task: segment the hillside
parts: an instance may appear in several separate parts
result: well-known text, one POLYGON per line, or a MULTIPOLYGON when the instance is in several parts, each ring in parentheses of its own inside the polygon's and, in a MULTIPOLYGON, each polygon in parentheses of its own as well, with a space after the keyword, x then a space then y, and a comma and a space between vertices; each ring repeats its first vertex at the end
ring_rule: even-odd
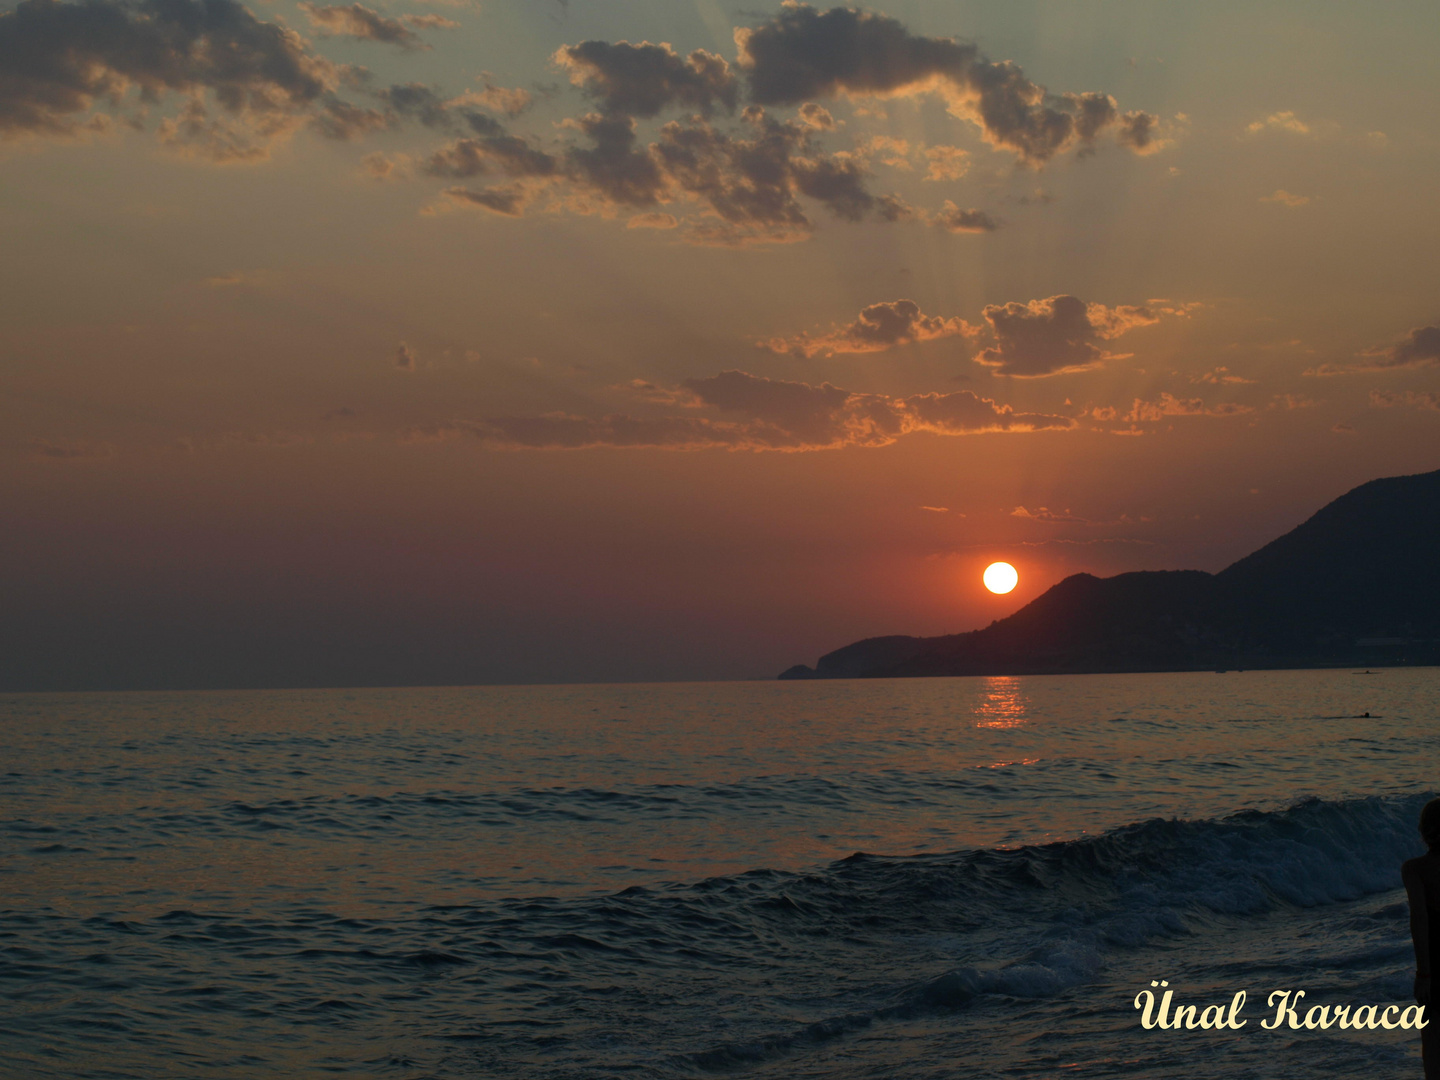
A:
POLYGON ((1298 527, 1217 574, 1194 571, 1147 571, 1102 578, 1080 573, 1067 578, 1012 615, 974 632, 930 638, 893 636, 862 640, 821 657, 814 668, 796 664, 780 678, 811 678, 1103 672, 1440 662, 1440 472, 1370 481, 1330 503, 1298 527))

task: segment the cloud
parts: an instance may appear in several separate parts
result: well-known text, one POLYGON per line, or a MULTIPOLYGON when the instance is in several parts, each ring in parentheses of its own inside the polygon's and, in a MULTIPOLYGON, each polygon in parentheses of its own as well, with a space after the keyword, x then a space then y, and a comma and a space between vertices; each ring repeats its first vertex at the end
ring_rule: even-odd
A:
POLYGON ((532 102, 532 95, 526 89, 499 87, 486 80, 481 90, 465 92, 447 103, 450 107, 477 105, 490 110, 503 113, 512 117, 520 115, 532 102))
POLYGON ((1248 124, 1246 131, 1253 135, 1269 131, 1280 131, 1307 136, 1313 132, 1311 126, 1299 119, 1293 111, 1286 110, 1277 112, 1248 124))
POLYGON ((1253 384, 1255 380, 1243 377, 1232 372, 1227 367, 1219 366, 1210 371, 1191 378, 1191 383, 1204 383, 1212 385, 1233 384, 1253 384))
POLYGON ((1304 396, 1291 393, 1286 393, 1273 396, 1268 408, 1273 409, 1281 409, 1289 411, 1314 407, 1320 404, 1313 399, 1304 396))
MULTIPOLYGON (((361 4, 318 6, 302 0, 298 6, 306 15, 312 26, 322 31, 325 36, 342 36, 388 44, 395 44, 407 49, 426 48, 419 37, 399 20, 388 18, 361 4)), ((435 16, 421 16, 427 20, 435 16)))
POLYGON ((424 29, 439 29, 452 30, 460 28, 460 23, 437 14, 423 14, 417 15, 411 14, 403 17, 404 21, 412 26, 424 29))
POLYGON ((1387 345, 1374 347, 1360 354, 1360 363, 1345 365, 1325 363, 1304 371, 1303 375, 1323 377, 1410 367, 1431 366, 1440 363, 1440 326, 1428 325, 1412 329, 1404 338, 1387 345))
POLYGON ((547 184, 556 203, 574 211, 612 215, 620 213, 657 214, 661 204, 684 201, 699 205, 704 219, 690 223, 683 236, 690 242, 737 245, 801 239, 814 227, 800 200, 811 199, 842 220, 903 220, 914 212, 897 196, 872 194, 865 185, 867 174, 860 159, 844 153, 827 154, 812 141, 814 129, 797 121, 777 121, 756 107, 746 111, 740 133, 722 131, 700 117, 666 123, 648 146, 640 142, 634 117, 593 112, 564 122, 586 140, 549 152, 510 134, 486 116, 485 133, 463 138, 433 153, 424 166, 430 175, 464 179, 496 173, 537 181, 534 192, 547 184))
POLYGON ((528 91, 518 88, 502 88, 486 82, 482 90, 471 90, 454 97, 446 97, 433 88, 421 83, 396 84, 378 92, 377 96, 401 115, 417 121, 429 128, 445 131, 467 130, 477 135, 490 136, 506 134, 503 125, 491 116, 474 110, 476 106, 486 110, 515 116, 527 109, 532 100, 528 91))
POLYGON ((334 97, 326 100, 312 122, 312 126, 326 137, 342 141, 349 141, 361 138, 375 131, 388 129, 395 124, 395 116, 366 107, 359 106, 334 97))
POLYGON ((1095 524, 1087 519, 1073 514, 1069 510, 1061 511, 1053 511, 1045 507, 1039 507, 1034 510, 1030 510, 1023 506, 1017 506, 1011 512, 1011 516, 1022 518, 1028 520, 1050 523, 1070 523, 1095 524))
POLYGON ((264 158, 272 144, 297 129, 308 112, 331 96, 344 70, 310 51, 301 36, 277 23, 261 21, 237 0, 87 0, 83 3, 25 0, 0 17, 0 136, 73 135, 104 114, 90 114, 100 102, 120 110, 133 89, 143 104, 160 100, 166 93, 184 94, 189 100, 180 115, 161 122, 161 138, 172 146, 221 162, 264 158))
POLYGON ((744 113, 749 137, 722 132, 706 122, 670 123, 662 127, 660 140, 652 147, 657 161, 671 182, 681 191, 702 200, 719 220, 743 230, 771 229, 808 231, 812 224, 797 199, 801 195, 819 202, 837 217, 854 222, 870 215, 890 222, 908 216, 908 207, 892 196, 874 196, 865 188, 865 171, 859 159, 845 154, 825 154, 812 141, 813 129, 801 123, 775 120, 753 106, 744 113))
POLYGON ((1145 156, 1158 152, 1171 144, 1169 140, 1161 138, 1159 118, 1155 115, 1137 111, 1130 111, 1121 116, 1117 124, 1117 141, 1138 155, 1145 156))
POLYGON ((424 171, 432 176, 456 179, 468 179, 498 172, 513 178, 532 177, 546 178, 556 175, 561 167, 560 160, 519 137, 506 134, 495 134, 471 138, 463 138, 431 154, 423 165, 424 171))
POLYGON ((812 102, 803 105, 798 111, 798 120, 806 126, 818 130, 833 130, 837 125, 831 113, 821 106, 812 102))
POLYGON ((995 231, 1000 227, 1000 222, 987 212, 977 209, 961 209, 952 201, 946 200, 941 210, 930 216, 930 220, 937 226, 954 233, 981 233, 995 231))
POLYGON ((590 139, 594 145, 587 147, 571 147, 565 154, 566 174, 598 202, 594 204, 602 213, 618 207, 648 208, 660 201, 668 183, 653 154, 638 144, 635 120, 628 116, 611 116, 592 112, 570 123, 590 139))
MULTIPOLYGON (((811 203, 844 221, 920 219, 954 232, 989 232, 1001 224, 988 212, 947 202, 939 212, 916 211, 897 195, 870 191, 870 163, 910 169, 912 145, 890 136, 873 136, 850 151, 827 152, 817 137, 840 126, 816 97, 940 89, 961 114, 980 123, 989 137, 1037 164, 1070 145, 1088 146, 1102 130, 1127 122, 1106 94, 1048 95, 1010 64, 992 64, 968 44, 914 36, 894 19, 840 9, 822 13, 803 4, 787 3, 779 15, 757 27, 737 32, 742 64, 734 71, 722 57, 699 48, 683 56, 669 43, 588 40, 560 48, 552 58, 594 104, 593 111, 561 121, 558 143, 543 143, 509 134, 495 118, 465 109, 477 105, 514 114, 529 100, 508 100, 494 87, 448 99, 419 84, 392 87, 380 95, 397 114, 445 131, 468 125, 469 134, 431 154, 424 171, 433 176, 459 180, 502 173, 513 183, 484 189, 454 188, 445 193, 451 200, 515 215, 541 200, 547 208, 640 220, 640 225, 673 219, 680 239, 697 244, 740 246, 800 241, 814 231, 811 203), (682 108, 687 114, 643 133, 638 123, 682 108), (777 119, 762 106, 773 103, 799 106, 795 119, 777 119), (820 69, 785 73, 779 67, 818 58, 820 69), (738 112, 740 123, 716 123, 714 114, 738 112), (860 54, 846 58, 834 53, 854 46, 860 54), (747 90, 753 104, 740 108, 747 90)), ((922 147, 929 180, 955 180, 967 170, 968 156, 957 146, 922 147)))
POLYGON ((894 17, 846 8, 835 8, 822 12, 806 4, 789 2, 767 23, 734 31, 739 66, 746 76, 751 100, 762 105, 786 105, 839 96, 893 96, 938 93, 947 98, 951 112, 977 124, 987 142, 1014 151, 1023 161, 1037 166, 1074 145, 1088 146, 1106 128, 1119 127, 1122 140, 1133 149, 1145 150, 1155 118, 1137 113, 1126 114, 1123 125, 1114 100, 1102 93, 1052 94, 1033 82, 1013 62, 989 62, 974 45, 953 39, 914 35, 894 17))
POLYGON ((1372 390, 1369 395, 1370 405, 1377 408, 1406 407, 1430 411, 1440 411, 1440 396, 1433 393, 1412 391, 1390 392, 1372 390))
POLYGON ((727 62, 717 55, 698 48, 682 59, 668 43, 587 41, 559 48, 552 59, 568 72, 571 82, 585 90, 607 113, 649 118, 675 105, 708 115, 717 105, 733 113, 737 103, 739 85, 727 62))
POLYGON ((389 155, 379 152, 368 154, 362 161, 361 172, 371 179, 382 181, 407 178, 409 174, 409 159, 404 155, 389 155))
POLYGON ((1160 307, 1159 301, 1143 306, 1120 306, 1110 309, 1101 304, 1087 304, 1071 295, 1058 295, 1045 299, 986 306, 982 313, 995 338, 996 344, 981 351, 973 359, 994 369, 994 374, 1026 378, 1084 371, 1119 356, 1107 352, 1101 343, 1119 337, 1132 328, 1157 324, 1162 314, 1183 314, 1186 308, 1160 307))
MULTIPOLYGON (((239 117, 215 117, 199 99, 190 99, 177 116, 163 119, 156 130, 161 142, 182 156, 222 164, 248 163, 267 159, 274 144, 288 137, 301 124, 298 119, 282 112, 250 111, 239 117)), ((323 126, 326 132, 333 130, 342 138, 339 122, 323 126)))
MULTIPOLYGON (((826 152, 817 137, 840 126, 817 98, 864 94, 918 93, 938 88, 960 114, 980 124, 987 137, 1037 165, 1070 145, 1088 146, 1106 128, 1140 124, 1139 114, 1120 115, 1108 94, 1047 94, 1012 65, 989 63, 974 47, 948 39, 916 37, 892 18, 842 9, 822 13, 800 3, 787 3, 778 15, 757 27, 736 31, 742 66, 733 70, 722 57, 699 48, 683 56, 669 43, 588 40, 560 48, 552 58, 594 104, 594 111, 562 121, 559 146, 513 137, 492 117, 456 111, 482 102, 477 92, 446 100, 425 86, 393 87, 383 95, 397 113, 452 132, 462 120, 474 133, 434 152, 425 169, 432 175, 462 180, 499 172, 522 184, 482 190, 453 189, 449 198, 515 214, 543 196, 548 208, 655 221, 677 204, 689 204, 699 214, 672 213, 680 238, 690 243, 737 246, 798 241, 813 232, 811 202, 842 220, 897 222, 917 218, 954 232, 992 232, 1000 224, 990 213, 948 202, 936 213, 913 209, 900 196, 870 191, 870 163, 911 169, 911 144, 890 136, 874 136, 849 151, 826 152), (636 123, 681 108, 689 115, 666 122, 653 135, 636 123), (766 104, 798 105, 797 117, 784 121, 766 113, 766 104), (714 114, 738 112, 739 124, 716 124, 714 114)), ((968 167, 967 153, 954 145, 922 148, 930 181, 957 180, 968 167)), ((484 104, 502 105, 497 91, 484 104)))
POLYGON ((912 166, 909 160, 910 147, 907 140, 885 135, 874 135, 855 148, 855 153, 865 161, 878 160, 881 164, 904 171, 910 171, 912 166))
MULTIPOLYGON (((995 369, 997 375, 1032 377, 1085 370, 1114 357, 1102 345, 1135 328, 1157 324, 1164 316, 1185 316, 1198 305, 1156 299, 1139 306, 1087 304, 1072 296, 1060 295, 1046 299, 987 306, 981 312, 996 343, 975 355, 975 361, 995 369)), ((975 337, 985 331, 959 318, 924 314, 914 300, 902 299, 868 305, 853 322, 835 327, 822 336, 805 333, 756 343, 772 352, 806 358, 821 354, 876 352, 902 344, 954 336, 975 337)), ((1248 382, 1220 368, 1200 380, 1248 382)))
POLYGON ((478 207, 503 216, 514 217, 522 216, 530 198, 529 193, 522 184, 501 185, 478 190, 460 187, 446 188, 442 194, 455 202, 478 207))
POLYGON ((1362 369, 1371 370, 1375 369, 1434 365, 1440 361, 1440 326, 1429 325, 1412 329, 1406 337, 1390 345, 1376 348, 1362 354, 1369 362, 1362 369))
POLYGON ((924 179, 930 181, 951 181, 960 179, 967 171, 969 166, 969 154, 959 147, 945 145, 927 146, 923 152, 927 162, 927 170, 924 179))
POLYGON ((814 337, 805 333, 789 338, 775 338, 759 343, 772 352, 808 358, 817 354, 880 352, 900 344, 931 340, 958 335, 975 336, 979 331, 958 317, 948 318, 924 315, 915 301, 905 299, 867 305, 853 322, 833 328, 829 333, 814 337))
POLYGON ((1133 423, 1142 422, 1157 422, 1167 417, 1180 416, 1225 417, 1246 414, 1254 411, 1251 407, 1230 403, 1208 406, 1200 399, 1179 399, 1167 392, 1162 392, 1158 400, 1151 401, 1135 398, 1130 412, 1123 418, 1133 423))
POLYGON ((895 398, 877 394, 855 393, 828 384, 814 385, 766 378, 731 369, 712 377, 686 380, 666 397, 661 388, 644 385, 664 399, 689 407, 685 416, 640 417, 618 414, 595 418, 563 414, 500 418, 448 426, 448 430, 463 430, 500 449, 552 449, 594 447, 808 451, 889 445, 905 435, 923 432, 951 436, 986 433, 1068 429, 1076 426, 1072 418, 1038 413, 1015 413, 1011 408, 966 391, 895 398))
POLYGON ((409 372, 415 371, 418 365, 418 355, 406 342, 400 342, 393 356, 395 366, 401 370, 409 372))
POLYGON ((417 121, 427 127, 444 130, 453 130, 457 116, 450 111, 448 101, 430 87, 420 83, 394 84, 376 95, 401 115, 417 121))
POLYGON ((1277 189, 1272 195, 1261 197, 1259 201, 1269 203, 1277 203, 1291 209, 1296 209, 1306 205, 1312 201, 1310 197, 1291 193, 1283 189, 1277 189))

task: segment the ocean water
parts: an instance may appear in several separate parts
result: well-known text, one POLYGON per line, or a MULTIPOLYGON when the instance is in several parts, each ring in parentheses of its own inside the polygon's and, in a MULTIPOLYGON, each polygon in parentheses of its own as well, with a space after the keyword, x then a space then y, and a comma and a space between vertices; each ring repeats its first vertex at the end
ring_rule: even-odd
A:
POLYGON ((1440 669, 1392 669, 1364 675, 1349 671, 600 686, 0 696, 0 1074, 7 1078, 496 1078, 1419 1077, 1416 1031, 1262 1030, 1270 990, 1306 990, 1306 1004, 1408 1004, 1413 961, 1398 863, 1422 851, 1413 822, 1440 782, 1440 669), (1249 992, 1242 1030, 1143 1030, 1132 1000, 1162 978, 1182 1002, 1209 1005, 1249 992))

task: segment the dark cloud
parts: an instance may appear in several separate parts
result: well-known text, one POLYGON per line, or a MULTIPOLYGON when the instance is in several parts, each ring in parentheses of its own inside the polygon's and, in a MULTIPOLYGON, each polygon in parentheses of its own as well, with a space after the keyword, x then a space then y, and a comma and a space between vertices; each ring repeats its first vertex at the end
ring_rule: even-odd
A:
POLYGON ((87 0, 82 3, 26 0, 0 16, 0 135, 75 132, 97 101, 120 107, 128 90, 136 89, 142 102, 157 102, 167 91, 193 95, 210 92, 224 117, 216 121, 199 104, 167 130, 171 142, 195 141, 198 151, 226 159, 262 155, 267 142, 295 130, 303 113, 328 96, 340 80, 341 69, 313 53, 296 33, 278 24, 262 21, 236 0, 87 0))
POLYGON ((751 100, 763 105, 793 104, 845 94, 886 96, 936 91, 949 98, 952 111, 978 122, 988 142, 1014 150, 1024 160, 1038 166, 1077 142, 1084 146, 1119 119, 1115 103, 1107 95, 1095 93, 1051 95, 1032 81, 1013 63, 988 61, 973 44, 911 34, 903 24, 891 17, 843 7, 823 12, 802 3, 789 3, 767 24, 735 31, 740 66, 746 75, 751 100))
POLYGON ((793 158, 789 165, 796 190, 826 206, 834 215, 848 221, 860 221, 872 213, 882 220, 893 222, 910 217, 913 211, 897 196, 873 196, 864 187, 866 173, 854 158, 837 155, 793 158))
POLYGON ((800 122, 779 122, 753 107, 740 134, 721 131, 700 117, 664 124, 656 141, 646 145, 639 140, 633 117, 593 113, 565 122, 587 140, 549 154, 514 136, 498 135, 461 139, 431 155, 424 168, 432 175, 464 179, 499 171, 512 177, 564 181, 569 189, 560 193, 572 208, 594 211, 651 211, 658 204, 688 197, 702 204, 713 222, 692 227, 686 237, 697 242, 730 243, 791 239, 807 235, 813 225, 801 205, 801 197, 814 200, 842 219, 900 220, 912 212, 895 196, 871 194, 865 187, 866 174, 857 160, 842 154, 827 154, 812 142, 813 129, 800 122))
MULTIPOLYGON (((451 130, 455 126, 456 118, 449 108, 447 101, 431 87, 418 83, 392 85, 387 89, 379 91, 377 96, 402 116, 415 120, 427 127, 443 130, 451 130)), ((483 114, 477 114, 483 120, 491 120, 497 131, 501 129, 499 124, 483 114)))
POLYGON ((1138 154, 1147 154, 1159 148, 1157 116, 1142 112, 1128 112, 1121 118, 1117 131, 1118 140, 1138 154))
POLYGON ((457 187, 446 189, 444 194, 454 200, 471 204, 501 215, 516 217, 521 216, 528 201, 528 195, 524 188, 518 185, 507 185, 478 190, 457 187))
POLYGON ((418 363, 418 356, 406 342, 400 342, 394 354, 394 365, 401 370, 409 372, 415 371, 418 363))
POLYGON ((712 406, 725 413, 738 414, 751 422, 752 436, 774 447, 828 446, 847 441, 863 441, 861 431, 849 428, 848 406, 855 394, 826 383, 819 386, 758 377, 735 369, 707 378, 685 380, 681 385, 705 405, 712 406))
POLYGON ((1161 314, 1180 313, 1183 309, 1120 306, 1113 308, 1084 302, 1071 295, 1059 295, 1045 299, 986 306, 983 312, 997 343, 976 355, 975 361, 994 368, 994 374, 1021 377, 1038 377, 1093 368, 1111 356, 1100 343, 1119 336, 1131 328, 1157 323, 1161 314))
POLYGON ((592 194, 610 205, 631 208, 646 208, 657 204, 667 183, 654 156, 644 147, 637 149, 638 142, 634 120, 627 116, 608 116, 592 112, 574 122, 577 129, 590 138, 592 146, 570 148, 565 155, 568 174, 592 194))
POLYGON ((669 44, 614 42, 590 40, 560 48, 553 60, 568 70, 572 82, 594 97, 606 113, 649 118, 672 106, 684 107, 707 115, 717 106, 733 112, 737 104, 738 84, 725 59, 698 48, 682 59, 669 44))
MULTIPOLYGON (((722 58, 699 49, 683 57, 668 44, 586 41, 559 49, 554 58, 597 105, 597 110, 562 122, 578 136, 547 150, 511 136, 489 115, 465 116, 474 134, 434 153, 426 166, 432 175, 466 179, 495 172, 530 181, 522 191, 531 199, 547 187, 551 204, 582 212, 656 217, 660 206, 686 201, 699 204, 701 214, 679 222, 681 238, 693 243, 740 245, 798 240, 814 230, 807 204, 817 203, 840 220, 900 221, 917 217, 953 232, 990 232, 1001 225, 988 211, 946 203, 939 212, 917 211, 896 195, 871 192, 867 150, 827 153, 817 138, 837 124, 815 99, 845 94, 890 94, 938 90, 949 98, 953 110, 979 122, 990 140, 1038 164, 1071 144, 1088 145, 1101 131, 1123 122, 1112 98, 1100 93, 1049 95, 1011 64, 992 64, 967 43, 913 35, 894 18, 846 9, 823 11, 789 2, 770 22, 735 33, 751 99, 738 126, 713 124, 712 113, 737 108, 741 84, 722 58), (651 140, 644 138, 636 123, 671 108, 686 108, 692 115, 665 123, 651 140), (776 120, 762 107, 768 103, 801 105, 796 119, 776 120)), ((457 107, 474 94, 444 101, 425 87, 394 87, 387 93, 395 111, 433 127, 455 127, 457 107)), ((527 201, 514 186, 481 192, 457 189, 449 193, 458 199, 509 213, 522 211, 527 201)), ((959 148, 939 146, 926 154, 932 179, 953 179, 963 173, 967 159, 959 148)), ((903 156, 882 159, 904 165, 903 156)))
POLYGON ((839 218, 854 221, 869 216, 893 222, 907 216, 910 211, 898 197, 872 195, 865 187, 866 174, 854 158, 823 153, 812 141, 813 129, 803 122, 778 122, 753 106, 745 112, 749 137, 723 132, 703 121, 666 124, 652 149, 665 174, 677 188, 704 201, 716 216, 745 235, 755 230, 775 230, 778 235, 804 233, 812 226, 796 196, 814 199, 839 218))
POLYGON ((1372 369, 1430 365, 1440 362, 1440 326, 1428 325, 1412 329, 1406 337, 1391 345, 1371 350, 1364 354, 1368 361, 1367 368, 1372 369))
POLYGON ((313 128, 326 137, 346 141, 357 139, 376 131, 387 129, 395 124, 393 116, 371 108, 359 106, 335 97, 328 97, 311 122, 313 128))
POLYGON ((656 448, 806 451, 888 445, 905 435, 922 432, 950 435, 1068 429, 1076 426, 1072 418, 1047 414, 1021 413, 966 391, 899 398, 851 392, 828 384, 815 385, 766 378, 732 370, 707 378, 685 380, 679 391, 668 394, 667 400, 678 401, 687 395, 694 410, 714 410, 720 416, 692 415, 645 418, 621 415, 592 418, 568 415, 499 418, 472 424, 452 425, 449 430, 467 432, 501 448, 651 447, 656 448))
MULTIPOLYGON (((722 132, 707 123, 682 124, 675 122, 666 125, 655 148, 657 157, 679 188, 704 200, 721 219, 734 225, 785 226, 808 229, 809 222, 795 197, 798 184, 793 165, 796 157, 807 145, 806 128, 772 121, 756 110, 747 114, 754 137, 746 139, 722 132)), ((836 192, 846 208, 853 207, 858 197, 853 175, 849 189, 836 192)))
POLYGON ((433 176, 460 179, 466 179, 498 172, 513 178, 549 178, 558 175, 563 165, 560 158, 536 147, 523 138, 506 133, 504 128, 490 117, 478 116, 489 123, 471 125, 484 131, 476 137, 462 138, 432 153, 423 166, 425 172, 433 176))
POLYGON ((1336 364, 1326 363, 1304 371, 1303 375, 1325 377, 1372 371, 1434 365, 1440 362, 1440 326, 1428 325, 1413 329, 1403 338, 1388 345, 1375 347, 1360 354, 1360 363, 1336 364))
POLYGON ((1105 129, 1116 122, 1118 114, 1117 106, 1113 98, 1107 94, 1091 92, 1077 94, 1067 93, 1062 96, 1073 109, 1075 134, 1082 142, 1090 143, 1105 129))
POLYGON ((819 354, 878 352, 900 344, 961 335, 975 335, 978 331, 962 319, 925 315, 916 302, 907 299, 871 304, 863 309, 855 321, 833 329, 827 334, 815 336, 803 333, 792 338, 776 338, 760 343, 773 352, 801 357, 809 357, 819 354))
POLYGON ((389 18, 359 3, 345 5, 317 6, 302 0, 298 6, 305 13, 311 24, 327 36, 342 36, 388 44, 395 44, 408 49, 425 48, 419 37, 399 20, 389 18))

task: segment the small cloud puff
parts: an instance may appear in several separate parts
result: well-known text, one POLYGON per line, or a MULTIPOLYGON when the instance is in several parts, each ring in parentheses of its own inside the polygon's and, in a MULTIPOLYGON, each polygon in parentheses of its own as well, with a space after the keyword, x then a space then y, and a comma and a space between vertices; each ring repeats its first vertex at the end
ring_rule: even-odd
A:
POLYGON ((1277 111, 1246 126, 1247 134, 1255 135, 1270 131, 1279 131, 1299 135, 1309 135, 1313 133, 1312 126, 1299 119, 1293 110, 1277 111))
POLYGON ((1280 204, 1290 209, 1297 209, 1306 205, 1312 201, 1312 197, 1290 193, 1284 189, 1277 189, 1272 195, 1260 197, 1259 202, 1280 204))

